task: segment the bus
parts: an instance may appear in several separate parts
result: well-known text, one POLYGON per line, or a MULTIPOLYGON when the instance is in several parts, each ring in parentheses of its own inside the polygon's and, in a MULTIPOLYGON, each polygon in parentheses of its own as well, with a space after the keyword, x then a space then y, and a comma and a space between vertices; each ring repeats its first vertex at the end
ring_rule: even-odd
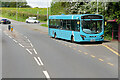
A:
POLYGON ((104 17, 102 15, 96 14, 89 14, 73 15, 67 15, 61 14, 63 15, 55 15, 49 16, 48 25, 49 29, 48 27, 48 33, 50 37, 59 38, 72 41, 73 42, 102 42, 104 39, 104 17))

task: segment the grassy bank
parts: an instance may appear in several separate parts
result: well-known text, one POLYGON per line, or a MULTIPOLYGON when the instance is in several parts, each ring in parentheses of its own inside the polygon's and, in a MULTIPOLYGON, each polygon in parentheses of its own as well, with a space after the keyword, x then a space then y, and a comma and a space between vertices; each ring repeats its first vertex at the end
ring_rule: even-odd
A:
POLYGON ((39 26, 48 27, 48 25, 46 24, 42 24, 39 26))
POLYGON ((25 20, 29 17, 37 17, 37 19, 41 22, 46 22, 47 20, 47 14, 46 16, 47 12, 47 9, 45 8, 0 8, 0 11, 2 11, 2 17, 3 17, 15 20, 25 22, 25 20), (16 16, 16 14, 17 15, 17 19, 16 16), (17 11, 17 14, 16 13, 17 11))

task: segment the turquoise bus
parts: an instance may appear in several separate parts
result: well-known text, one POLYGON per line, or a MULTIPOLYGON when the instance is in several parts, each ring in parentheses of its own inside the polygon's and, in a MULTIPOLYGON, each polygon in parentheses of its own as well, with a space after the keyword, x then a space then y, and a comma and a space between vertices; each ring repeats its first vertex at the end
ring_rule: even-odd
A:
POLYGON ((101 42, 104 40, 104 19, 102 15, 94 14, 89 14, 73 15, 67 15, 61 14, 63 15, 55 15, 49 16, 49 20, 48 23, 49 27, 48 29, 48 33, 50 37, 59 38, 67 40, 71 40, 73 42, 98 42, 96 41, 101 42))

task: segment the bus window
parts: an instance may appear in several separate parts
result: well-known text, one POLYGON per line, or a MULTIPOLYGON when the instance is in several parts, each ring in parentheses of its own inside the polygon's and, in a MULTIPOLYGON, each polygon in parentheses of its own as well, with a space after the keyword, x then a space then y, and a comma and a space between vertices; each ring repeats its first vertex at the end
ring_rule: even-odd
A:
POLYGON ((56 26, 59 30, 61 26, 61 24, 60 20, 56 20, 56 26))
POLYGON ((67 30, 71 30, 71 20, 67 20, 66 30, 67 28, 67 30))
POLYGON ((80 21, 76 20, 75 23, 76 21, 76 26, 75 30, 78 31, 80 31, 80 21))
POLYGON ((66 20, 63 20, 63 25, 62 29, 66 29, 66 20))
POLYGON ((80 21, 78 20, 72 20, 71 23, 71 30, 74 31, 80 31, 80 27, 79 24, 80 26, 80 21))
POLYGON ((76 26, 75 20, 71 20, 71 30, 74 31, 75 31, 75 24, 76 26))
POLYGON ((51 18, 50 22, 50 26, 54 25, 53 24, 53 20, 51 18))

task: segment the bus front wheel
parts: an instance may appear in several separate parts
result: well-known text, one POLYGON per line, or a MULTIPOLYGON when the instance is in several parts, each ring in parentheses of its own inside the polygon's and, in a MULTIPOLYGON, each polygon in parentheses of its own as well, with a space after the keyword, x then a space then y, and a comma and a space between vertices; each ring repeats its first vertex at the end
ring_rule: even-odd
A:
POLYGON ((71 41, 73 44, 74 40, 74 36, 71 36, 71 41))
POLYGON ((54 38, 56 38, 56 32, 54 35, 54 38))

